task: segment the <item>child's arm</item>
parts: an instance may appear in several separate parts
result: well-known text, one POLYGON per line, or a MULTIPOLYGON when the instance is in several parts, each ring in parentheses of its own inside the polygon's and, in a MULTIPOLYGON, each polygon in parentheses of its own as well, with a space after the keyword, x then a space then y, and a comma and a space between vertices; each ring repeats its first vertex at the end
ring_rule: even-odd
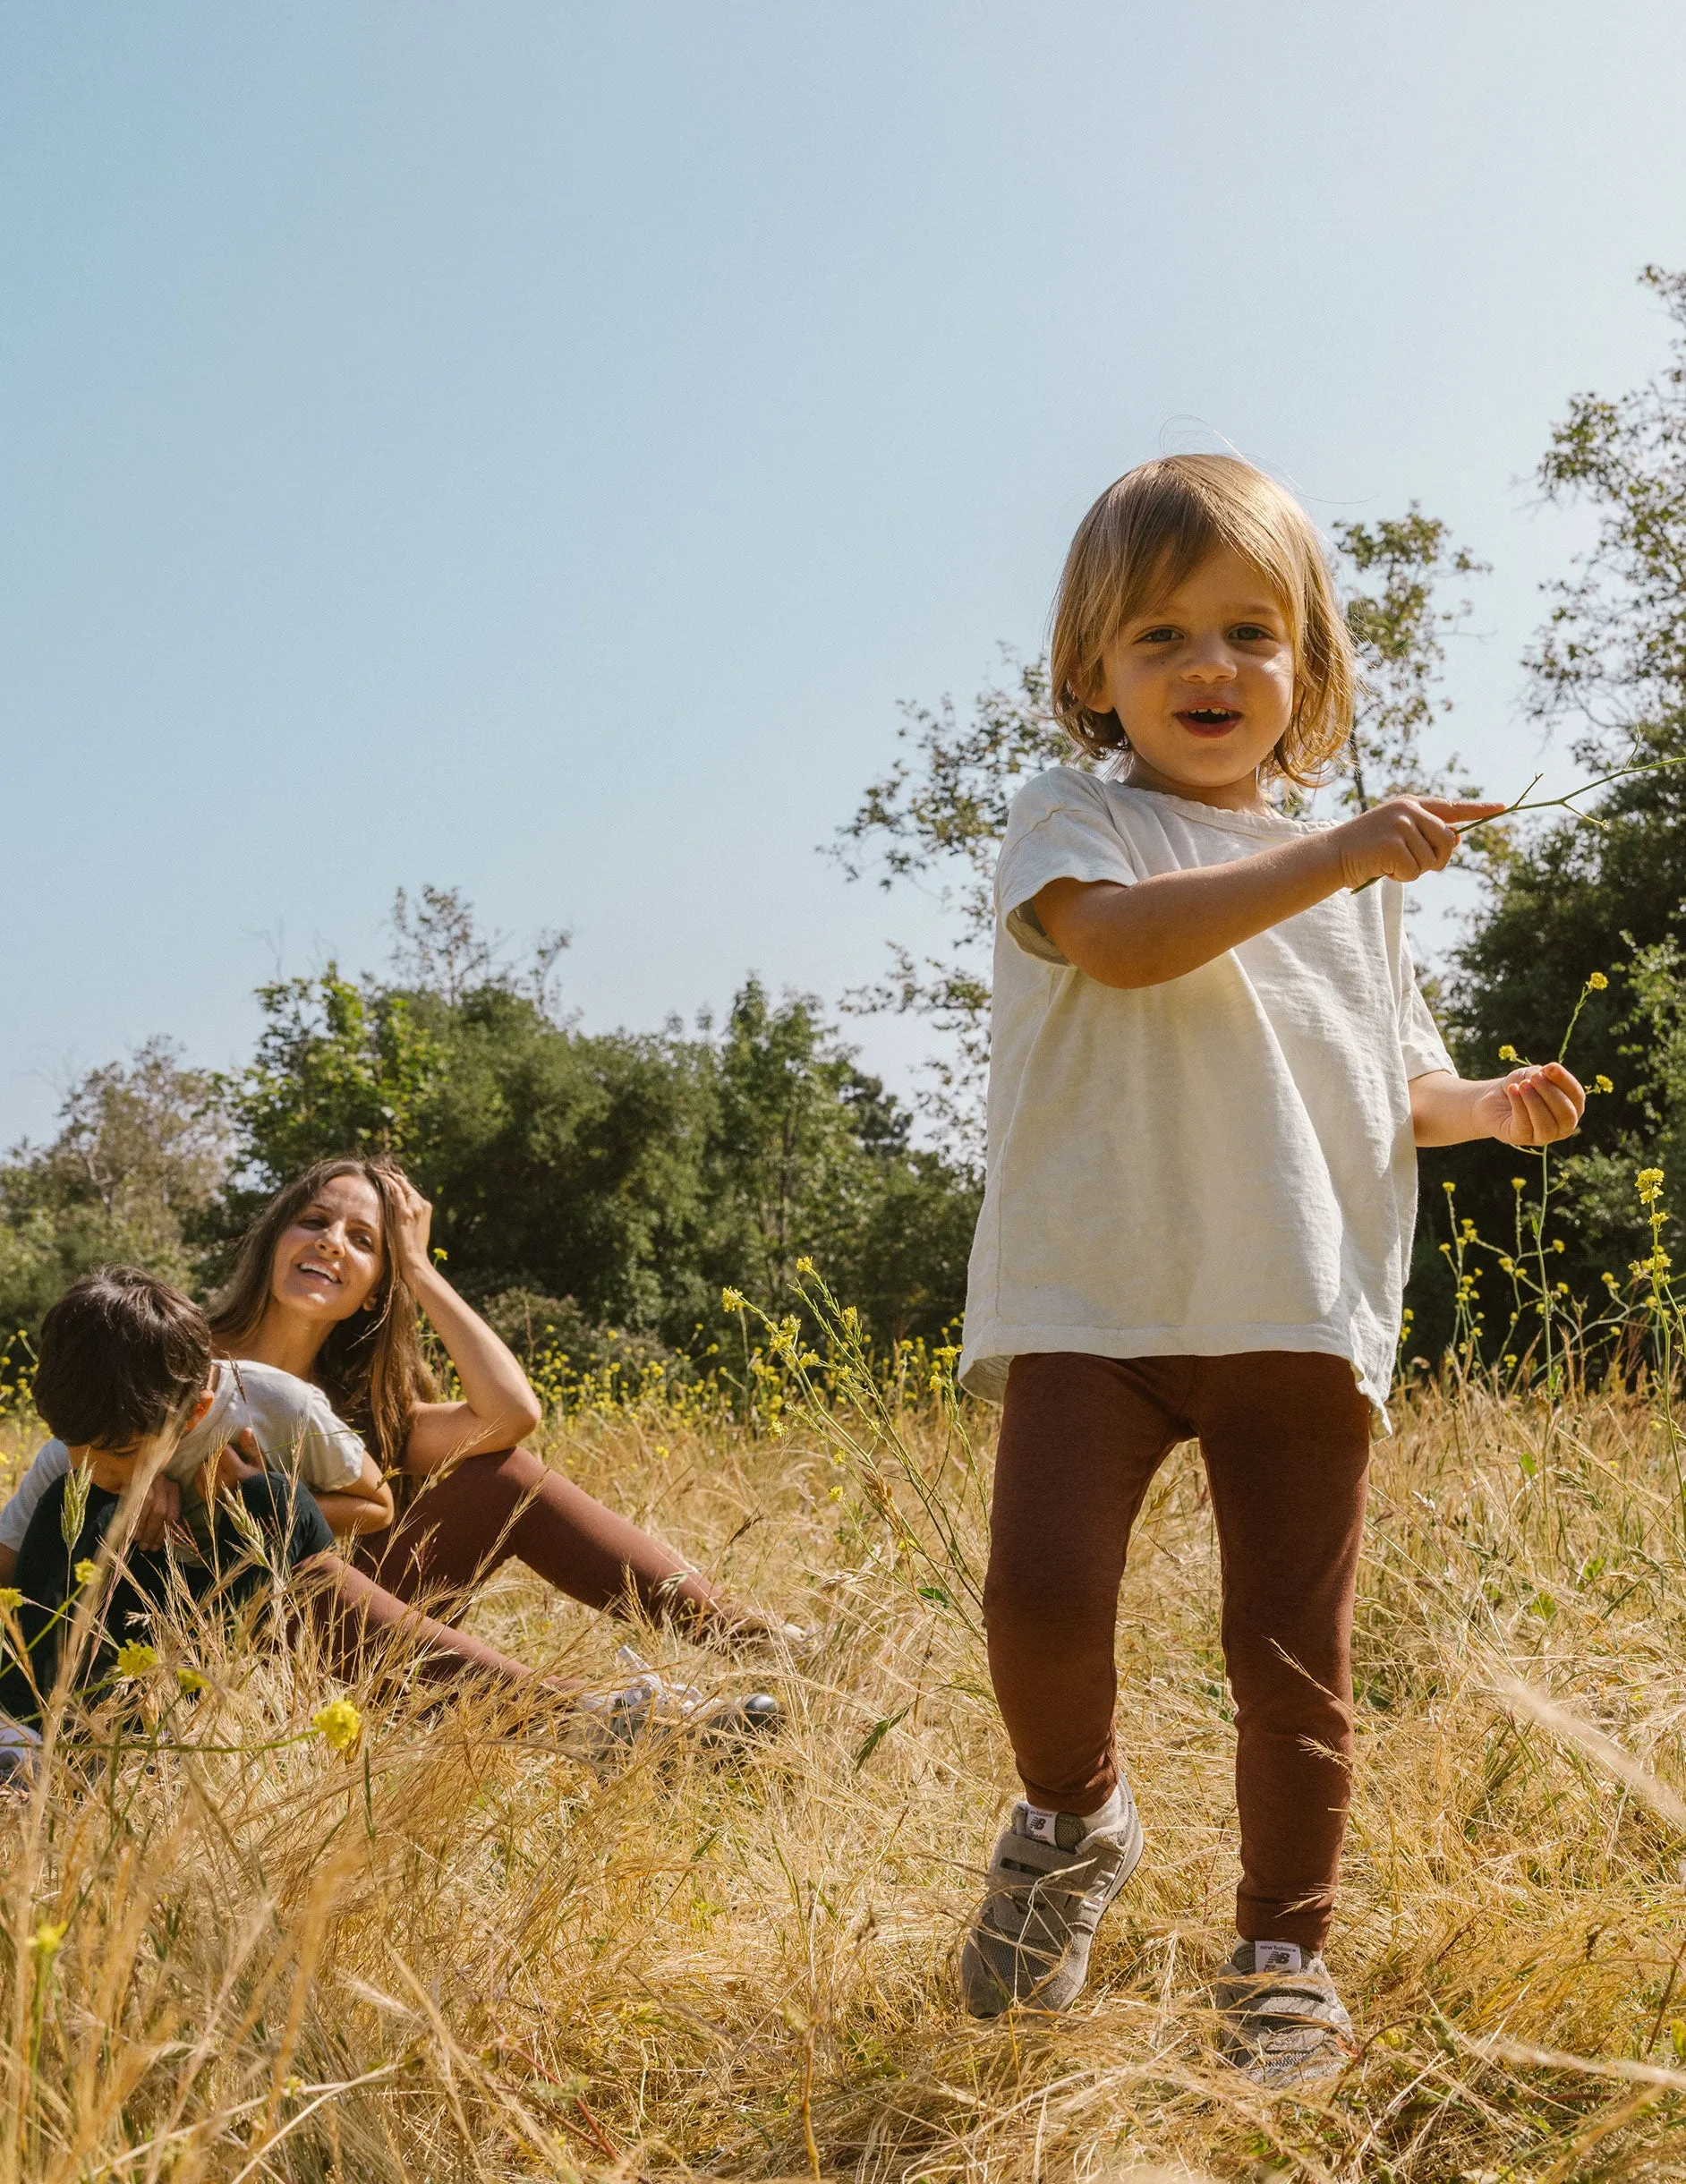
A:
POLYGON ((1486 1137, 1523 1148, 1543 1147, 1570 1136, 1579 1126, 1585 1105, 1585 1092, 1577 1079, 1559 1062, 1518 1068, 1502 1079, 1468 1081, 1443 1071, 1413 1078, 1409 1086, 1414 1139, 1418 1146, 1446 1146, 1486 1137))
POLYGON ((1428 871, 1443 869, 1459 844, 1454 823, 1495 815, 1503 805, 1401 797, 1389 799, 1339 826, 1222 865, 1158 875, 1129 884, 1063 878, 1050 882, 1034 897, 1033 907, 1045 932, 1070 963, 1102 985, 1127 989, 1156 985, 1195 970, 1238 944, 1340 892, 1383 876, 1408 882, 1428 871))

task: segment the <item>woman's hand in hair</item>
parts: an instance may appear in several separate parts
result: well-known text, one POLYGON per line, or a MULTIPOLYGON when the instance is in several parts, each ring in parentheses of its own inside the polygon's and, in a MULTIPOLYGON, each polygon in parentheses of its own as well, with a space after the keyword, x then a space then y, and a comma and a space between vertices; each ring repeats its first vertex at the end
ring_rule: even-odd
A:
POLYGON ((405 1175, 395 1178, 402 1200, 402 1214, 392 1239, 391 1250, 396 1269, 413 1291, 422 1286, 434 1265, 429 1250, 432 1207, 405 1175))
POLYGON ((394 1267, 444 1344, 456 1373, 463 1401, 422 1404, 413 1414, 403 1459, 405 1472, 421 1476, 473 1455, 513 1447, 536 1428, 542 1410, 517 1359, 482 1318, 459 1296, 429 1252, 431 1206, 405 1178, 397 1178, 404 1208, 389 1251, 394 1267))

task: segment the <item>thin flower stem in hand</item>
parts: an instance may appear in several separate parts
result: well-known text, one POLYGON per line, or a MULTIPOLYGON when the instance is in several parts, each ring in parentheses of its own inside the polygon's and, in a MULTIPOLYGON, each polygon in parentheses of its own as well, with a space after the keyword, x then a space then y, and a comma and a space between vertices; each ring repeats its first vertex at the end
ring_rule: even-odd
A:
MULTIPOLYGON (((1454 831, 1460 838, 1469 832, 1503 819, 1553 809, 1565 809, 1577 820, 1602 830, 1606 823, 1594 815, 1579 810, 1574 800, 1617 781, 1686 764, 1686 755, 1620 767, 1558 798, 1530 802, 1527 800, 1543 776, 1537 772, 1527 785, 1519 798, 1488 817, 1454 823, 1454 831)), ((1366 892, 1383 876, 1378 874, 1355 887, 1353 893, 1366 892)))
POLYGON ((1537 772, 1515 801, 1491 817, 1457 823, 1455 830, 1460 836, 1474 829, 1492 823, 1497 819, 1552 809, 1567 809, 1574 818, 1600 828, 1605 823, 1602 819, 1576 808, 1576 799, 1618 781, 1686 764, 1686 755, 1627 765, 1615 769, 1558 798, 1530 802, 1527 800, 1543 776, 1537 772))

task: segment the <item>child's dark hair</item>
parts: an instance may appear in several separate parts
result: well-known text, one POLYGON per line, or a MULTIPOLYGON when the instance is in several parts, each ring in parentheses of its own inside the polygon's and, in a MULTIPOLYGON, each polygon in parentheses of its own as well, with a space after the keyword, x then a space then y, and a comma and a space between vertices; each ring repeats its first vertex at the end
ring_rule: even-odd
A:
POLYGON ((114 1449, 161 1431, 192 1405, 206 1388, 213 1361, 209 1326, 203 1310, 174 1286, 135 1267, 102 1267, 75 1282, 48 1310, 42 1324, 33 1391, 35 1407, 57 1438, 72 1447, 87 1444, 114 1449))

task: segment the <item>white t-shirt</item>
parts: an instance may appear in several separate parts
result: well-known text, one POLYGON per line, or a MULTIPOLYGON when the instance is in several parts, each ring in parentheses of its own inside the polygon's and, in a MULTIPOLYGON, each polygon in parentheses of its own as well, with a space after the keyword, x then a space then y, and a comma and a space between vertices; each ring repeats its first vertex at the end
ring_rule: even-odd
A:
MULTIPOLYGON (((184 1484, 243 1429, 251 1429, 268 1467, 295 1477, 318 1493, 344 1489, 361 1478, 365 1451, 362 1438, 336 1415, 322 1389, 276 1368, 252 1361, 219 1360, 216 1364, 217 1385, 209 1409, 186 1433, 164 1468, 166 1476, 184 1484)), ((69 1450, 60 1439, 45 1443, 0 1514, 0 1547, 20 1549, 34 1511, 49 1487, 69 1471, 69 1450)))
POLYGON ((1271 1349, 1343 1356, 1380 1412, 1392 1378, 1418 1190, 1408 1080, 1453 1067, 1416 985, 1396 883, 1333 896, 1178 978, 1133 991, 1106 987, 1073 968, 1041 928, 1030 900, 1054 878, 1121 883, 1230 861, 1317 830, 1280 815, 1233 813, 1060 766, 1027 784, 1014 801, 996 872, 997 916, 985 1197, 971 1257, 961 1379, 970 1392, 999 1401, 1013 1354, 1067 1351, 1107 1356, 1216 1356, 1271 1349))

